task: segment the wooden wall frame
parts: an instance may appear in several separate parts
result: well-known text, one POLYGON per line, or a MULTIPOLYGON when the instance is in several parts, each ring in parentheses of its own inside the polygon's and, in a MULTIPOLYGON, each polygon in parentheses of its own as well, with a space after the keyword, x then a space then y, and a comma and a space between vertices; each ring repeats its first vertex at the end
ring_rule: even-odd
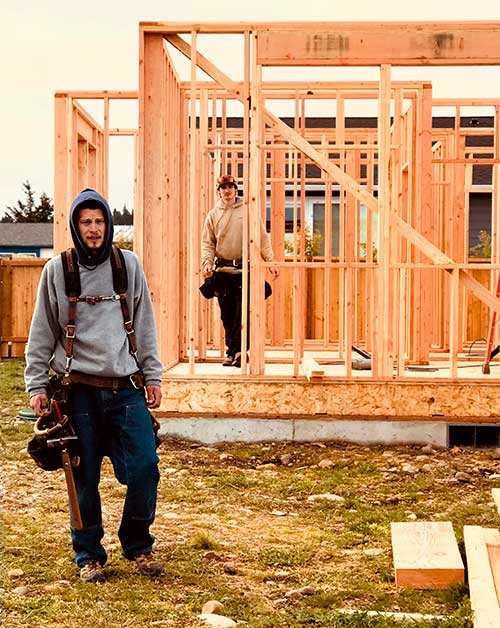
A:
MULTIPOLYGON (((140 28, 135 245, 146 269, 158 323, 162 358, 168 368, 185 359, 189 362, 189 376, 196 377, 196 364, 207 359, 210 348, 223 348, 216 307, 200 299, 199 237, 204 217, 214 201, 214 177, 229 169, 238 176, 248 194, 248 221, 244 238, 250 269, 250 317, 242 322, 253 330, 249 365, 242 368, 241 377, 263 377, 266 347, 292 348, 293 377, 302 377, 301 362, 310 345, 317 354, 333 347, 345 362, 345 378, 351 378, 351 345, 357 341, 374 354, 372 376, 382 380, 405 377, 405 363, 426 364, 434 350, 448 353, 452 378, 458 378, 458 357, 464 346, 469 294, 488 311, 500 312, 500 300, 493 294, 500 265, 498 239, 500 231, 499 100, 435 101, 429 82, 394 82, 391 77, 392 66, 500 65, 500 22, 382 23, 212 23, 202 24, 142 22, 140 28), (466 106, 491 106, 493 147, 480 162, 492 166, 492 221, 493 255, 489 264, 470 264, 465 246, 465 194, 471 185, 471 173, 481 151, 467 149, 460 123, 460 108, 466 106), (340 196, 340 256, 331 255, 332 213, 325 210, 324 259, 308 260, 304 253, 306 168, 317 166, 327 208, 334 192, 340 196), (379 66, 380 82, 298 83, 261 80, 264 66, 379 66), (284 286, 277 285, 271 302, 267 306, 259 296, 268 266, 260 260, 257 224, 266 214, 266 185, 272 199, 271 234, 277 262, 291 289, 292 334, 286 334, 283 311, 288 298, 284 286), (197 49, 200 35, 241 35, 245 52, 240 77, 234 81, 197 49), (311 344, 305 330, 306 279, 313 272, 322 288, 322 341, 311 344), (379 129, 346 129, 343 105, 350 99, 377 99, 379 129), (329 98, 336 103, 336 128, 307 129, 305 102, 329 98), (299 224, 300 245, 292 259, 284 257, 285 190, 293 190, 294 225, 299 224), (432 128, 433 106, 454 106, 456 124, 452 132, 432 128), (296 106, 293 124, 281 120, 265 102, 283 98, 296 106), (180 80, 168 48, 172 46, 191 63, 191 81, 180 80), (229 127, 226 105, 231 102, 243 103, 242 127, 229 127), (359 258, 359 214, 366 207, 366 257, 359 258), (197 81, 197 69, 203 70, 212 80, 197 81), (332 321, 339 319, 334 339, 330 337, 332 321), (374 251, 372 235, 378 231, 378 246, 374 251), (335 302, 331 301, 332 286, 337 286, 335 302)), ((106 139, 113 131, 88 121, 75 103, 77 95, 56 94, 56 249, 67 243, 65 205, 85 179, 106 193, 106 139), (96 150, 96 175, 89 173, 89 145, 96 150)), ((109 92, 105 98, 132 96, 109 92)))

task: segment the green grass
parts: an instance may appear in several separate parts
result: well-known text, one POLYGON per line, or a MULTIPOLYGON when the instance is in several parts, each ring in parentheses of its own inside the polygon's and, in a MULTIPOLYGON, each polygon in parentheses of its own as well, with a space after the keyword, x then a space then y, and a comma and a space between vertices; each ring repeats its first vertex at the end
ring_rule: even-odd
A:
POLYGON ((285 548, 273 547, 264 547, 258 552, 257 561, 259 564, 265 567, 293 567, 302 566, 310 562, 312 558, 313 549, 309 547, 296 547, 285 548))
POLYGON ((389 617, 338 613, 338 608, 447 615, 447 620, 418 622, 420 628, 472 628, 467 587, 452 587, 444 591, 399 590, 395 588, 391 551, 390 522, 405 521, 412 512, 420 519, 452 521, 458 542, 463 542, 463 524, 499 526, 498 518, 489 504, 491 484, 481 469, 497 470, 485 451, 439 452, 428 459, 441 462, 432 472, 411 475, 387 470, 411 461, 420 453, 417 447, 361 447, 331 443, 322 449, 306 443, 226 444, 216 448, 190 447, 188 443, 165 439, 159 450, 162 474, 157 515, 153 531, 157 539, 157 551, 167 567, 164 576, 154 581, 137 575, 132 564, 122 557, 117 537, 124 492, 115 480, 109 462, 104 463, 101 489, 109 560, 106 567, 108 583, 93 586, 80 581, 72 558, 63 474, 43 472, 35 466, 24 451, 34 425, 16 418, 19 408, 29 406, 22 379, 23 361, 0 362, 0 419, 3 475, 5 488, 2 512, 3 567, 2 578, 3 625, 7 628, 186 628, 202 626, 197 617, 204 602, 216 598, 224 604, 224 613, 248 628, 296 628, 308 626, 335 628, 411 628, 415 621, 397 621, 389 617), (464 486, 451 481, 455 468, 469 469, 474 483, 464 486), (344 502, 308 501, 308 496, 330 492, 344 497, 344 502), (295 599, 285 597, 288 591, 312 585, 316 593, 295 599), (268 472, 255 469, 262 462, 275 462, 276 467, 268 472), (333 461, 333 467, 323 470, 316 465, 325 457, 333 461), (291 454, 291 466, 283 466, 278 462, 283 454, 291 454), (374 557, 364 553, 370 547, 384 550, 374 557), (12 569, 22 569, 23 576, 8 576, 12 569), (21 596, 14 592, 20 585, 27 589, 21 596), (231 455, 221 459, 222 451, 231 455))

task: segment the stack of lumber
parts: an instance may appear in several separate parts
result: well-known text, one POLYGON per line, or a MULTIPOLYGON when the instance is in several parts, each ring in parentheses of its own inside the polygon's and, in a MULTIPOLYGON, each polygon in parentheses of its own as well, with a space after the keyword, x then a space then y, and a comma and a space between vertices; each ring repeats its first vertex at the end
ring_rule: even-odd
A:
MULTIPOLYGON (((415 589, 436 588, 444 588, 464 581, 464 567, 450 522, 391 523, 391 528, 396 586, 415 589)), ((471 604, 474 615, 473 621, 474 628, 500 628, 500 530, 467 525, 464 528, 464 539, 471 604)), ((492 493, 500 515, 500 488, 493 488, 492 493)))

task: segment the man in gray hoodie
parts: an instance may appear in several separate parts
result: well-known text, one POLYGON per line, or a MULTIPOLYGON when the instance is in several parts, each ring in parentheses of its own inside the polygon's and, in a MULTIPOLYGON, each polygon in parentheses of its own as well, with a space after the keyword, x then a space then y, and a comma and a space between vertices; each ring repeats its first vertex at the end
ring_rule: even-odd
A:
POLYGON ((152 553, 154 538, 149 531, 155 515, 159 474, 154 431, 149 409, 159 407, 161 400, 160 386, 162 367, 158 355, 157 337, 151 301, 144 273, 138 257, 130 251, 123 251, 128 280, 126 298, 137 346, 135 354, 131 349, 119 298, 114 289, 111 259, 113 232, 112 215, 107 201, 95 190, 85 189, 73 201, 70 211, 70 228, 77 256, 81 290, 77 304, 74 331, 68 334, 69 300, 65 290, 65 277, 61 255, 56 256, 45 265, 41 277, 27 346, 25 380, 31 406, 37 416, 47 415, 49 368, 70 382, 68 408, 73 427, 78 437, 80 464, 73 469, 83 529, 71 529, 73 547, 81 578, 88 582, 102 582, 106 578, 103 568, 108 556, 101 542, 104 535, 99 488, 101 464, 105 454, 111 459, 116 477, 127 489, 120 528, 118 534, 125 557, 135 562, 141 574, 155 576, 163 572, 163 565, 152 553), (74 336, 72 354, 68 360, 67 335, 74 336))

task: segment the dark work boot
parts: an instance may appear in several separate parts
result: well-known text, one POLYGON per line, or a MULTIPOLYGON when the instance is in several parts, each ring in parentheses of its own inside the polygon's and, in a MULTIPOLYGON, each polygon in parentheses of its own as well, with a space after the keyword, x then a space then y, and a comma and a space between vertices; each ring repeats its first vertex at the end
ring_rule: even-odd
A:
POLYGON ((94 583, 106 582, 106 577, 102 565, 97 561, 92 561, 82 566, 80 570, 80 577, 82 581, 94 583))
POLYGON ((164 569, 163 565, 160 560, 157 559, 152 552, 144 553, 134 557, 134 561, 136 562, 139 572, 143 575, 152 576, 158 576, 162 573, 164 569))

